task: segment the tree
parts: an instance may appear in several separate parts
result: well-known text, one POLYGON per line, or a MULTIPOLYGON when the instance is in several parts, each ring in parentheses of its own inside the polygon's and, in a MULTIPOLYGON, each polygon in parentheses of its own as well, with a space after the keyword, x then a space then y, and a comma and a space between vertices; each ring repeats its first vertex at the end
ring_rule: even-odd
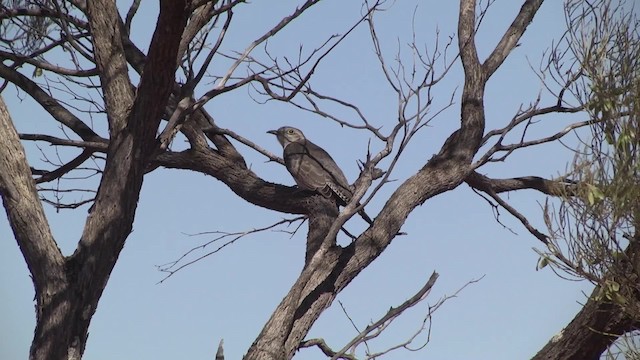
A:
MULTIPOLYGON (((639 77, 637 63, 640 51, 638 19, 625 2, 598 1, 593 4, 579 1, 570 1, 565 5, 569 28, 565 38, 566 44, 562 52, 554 52, 554 58, 549 63, 557 78, 568 83, 576 79, 575 85, 567 88, 587 112, 592 124, 583 144, 578 148, 568 176, 576 182, 575 188, 564 196, 557 208, 549 204, 544 211, 551 240, 546 251, 541 252, 543 264, 548 262, 566 276, 587 280, 596 285, 583 310, 563 332, 582 332, 581 341, 573 344, 550 344, 539 354, 539 358, 554 358, 570 354, 576 358, 588 358, 590 353, 599 354, 620 336, 637 331, 639 318, 638 305, 637 193, 638 185, 638 91, 639 77), (585 331, 584 322, 588 317, 597 322, 603 333, 585 331), (592 311, 596 311, 601 315, 593 317, 592 311)), ((633 346, 627 352, 634 351, 633 346)))
MULTIPOLYGON (((221 181, 239 197, 255 205, 280 212, 307 216, 308 226, 305 267, 246 354, 245 359, 290 359, 301 346, 317 345, 331 357, 348 356, 349 347, 338 352, 320 341, 304 341, 311 326, 344 288, 369 265, 400 235, 405 220, 420 205, 465 183, 498 207, 508 210, 538 241, 549 245, 549 237, 531 225, 529 220, 500 196, 504 192, 531 189, 550 196, 565 196, 576 188, 564 178, 548 179, 532 176, 502 179, 482 175, 488 164, 506 161, 515 151, 557 140, 574 130, 592 125, 591 121, 571 123, 567 127, 532 139, 526 131, 545 115, 585 111, 585 104, 571 105, 564 93, 576 80, 563 84, 551 105, 545 106, 538 101, 516 113, 508 124, 488 131, 484 105, 486 84, 518 44, 543 2, 527 0, 486 58, 481 59, 474 39, 489 5, 467 0, 460 1, 457 36, 428 52, 413 42, 414 64, 389 63, 376 30, 376 16, 389 4, 365 2, 360 19, 352 27, 369 27, 374 51, 388 85, 398 99, 398 118, 383 127, 365 116, 356 105, 315 90, 309 82, 318 66, 353 30, 329 39, 309 52, 301 51, 297 61, 272 55, 264 44, 297 19, 312 10, 318 1, 306 1, 240 52, 231 55, 218 51, 243 1, 161 1, 156 27, 146 55, 132 38, 131 28, 140 2, 135 1, 122 19, 114 2, 101 0, 86 2, 18 1, 2 8, 4 46, 0 76, 38 102, 63 129, 62 134, 17 134, 6 109, 1 108, 0 192, 13 231, 33 278, 37 303, 37 324, 30 354, 33 359, 81 358, 86 344, 89 323, 131 229, 145 173, 161 168, 194 170, 221 181), (340 210, 331 199, 267 181, 251 170, 232 138, 274 161, 282 160, 230 129, 221 129, 204 107, 213 98, 248 86, 259 100, 277 100, 320 115, 347 127, 366 131, 375 141, 363 162, 351 203, 340 210), (69 173, 92 171, 100 177, 84 228, 75 253, 63 256, 49 230, 35 185, 53 181, 64 182, 69 173), (420 169, 400 183, 390 182, 396 163, 431 120, 453 105, 456 98, 460 109, 460 125, 445 138, 436 156, 422 160, 420 169), (19 142, 42 141, 81 152, 49 170, 30 169, 19 142), (381 194, 381 187, 393 189, 372 224, 345 245, 336 245, 336 238, 347 221, 381 194), (433 90, 459 61, 465 71, 461 92, 439 108, 433 107, 433 90), (332 106, 353 110, 359 122, 343 120, 331 113, 332 106), (171 144, 178 133, 189 141, 187 150, 173 150, 171 144), (213 70, 214 60, 230 64, 225 70, 213 70), (264 45, 264 57, 256 57, 253 50, 264 45), (106 122, 90 127, 93 115, 106 122), (62 53, 67 58, 64 66, 55 57, 62 53), (214 79, 215 86, 204 85, 204 78, 214 79), (455 56, 447 57, 447 50, 456 47, 455 56), (73 105, 85 102, 85 112, 73 105), (71 94, 72 101, 61 95, 62 91, 71 94), (516 142, 508 142, 519 131, 516 142)), ((610 337, 594 331, 589 334, 604 346, 584 348, 589 358, 598 357, 610 342, 610 337)), ((557 349, 566 349, 584 333, 571 333, 552 345, 557 349)), ((578 316, 598 321, 599 301, 578 316)), ((435 280, 434 275, 412 299, 414 303, 424 298, 435 280)), ((76 208, 84 203, 64 204, 55 197, 43 200, 59 208, 76 208)))

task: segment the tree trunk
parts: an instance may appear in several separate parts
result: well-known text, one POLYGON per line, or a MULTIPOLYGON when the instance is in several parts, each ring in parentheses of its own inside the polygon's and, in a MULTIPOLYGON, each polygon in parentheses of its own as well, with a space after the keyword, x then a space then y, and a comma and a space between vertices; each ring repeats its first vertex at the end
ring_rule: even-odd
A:
POLYGON ((637 325, 618 305, 591 300, 601 289, 596 287, 584 307, 575 317, 559 334, 555 336, 534 356, 533 360, 599 360, 601 355, 617 338, 625 333, 637 328, 637 325))
POLYGON ((87 342, 89 324, 127 237, 131 231, 145 169, 153 152, 157 147, 156 133, 174 83, 178 48, 188 17, 188 5, 186 1, 165 0, 160 2, 160 13, 149 50, 148 60, 141 78, 137 93, 133 92, 121 43, 119 15, 115 3, 108 0, 95 0, 88 3, 88 14, 95 54, 108 115, 110 138, 105 167, 95 201, 74 254, 65 258, 58 248, 49 228, 20 140, 4 103, 0 101, 0 193, 12 230, 32 275, 36 294, 36 327, 29 358, 35 360, 81 359, 87 342))
POLYGON ((39 292, 37 296, 37 320, 34 337, 30 351, 30 359, 61 359, 78 360, 82 358, 86 345, 90 320, 97 306, 97 299, 90 304, 85 301, 86 293, 67 283, 55 293, 39 292))

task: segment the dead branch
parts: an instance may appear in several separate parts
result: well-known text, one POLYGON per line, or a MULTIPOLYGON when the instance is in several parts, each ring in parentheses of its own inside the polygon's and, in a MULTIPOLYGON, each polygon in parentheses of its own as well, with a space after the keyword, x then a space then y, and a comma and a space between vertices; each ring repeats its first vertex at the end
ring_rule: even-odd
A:
POLYGON ((250 235, 276 229, 282 225, 290 226, 296 222, 300 222, 296 228, 290 232, 279 229, 277 231, 282 232, 286 232, 293 236, 303 223, 306 217, 302 216, 298 216, 290 219, 284 219, 264 227, 233 233, 219 231, 205 232, 189 235, 194 236, 208 235, 212 234, 217 236, 215 238, 200 245, 192 248, 175 260, 161 265, 157 265, 158 270, 168 274, 158 282, 162 283, 179 271, 190 265, 210 256, 217 253, 237 241, 250 235), (229 238, 230 238, 213 250, 197 257, 191 260, 186 260, 190 255, 196 251, 204 249, 210 245, 229 238))
POLYGON ((439 276, 436 272, 434 272, 420 290, 417 292, 410 298, 397 307, 393 307, 382 317, 368 326, 359 334, 355 337, 333 356, 331 360, 334 360, 351 349, 356 347, 360 344, 376 337, 394 320, 405 311, 426 299, 431 289, 435 284, 435 282, 439 276))

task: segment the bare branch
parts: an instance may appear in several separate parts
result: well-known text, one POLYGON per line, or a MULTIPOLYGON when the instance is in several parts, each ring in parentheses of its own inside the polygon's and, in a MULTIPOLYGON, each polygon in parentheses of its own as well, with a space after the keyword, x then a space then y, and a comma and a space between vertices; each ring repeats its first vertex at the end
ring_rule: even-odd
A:
MULTIPOLYGON (((302 224, 307 217, 301 216, 289 219, 285 219, 264 227, 251 229, 246 231, 230 233, 221 231, 205 232, 193 235, 205 235, 212 234, 217 235, 215 238, 201 245, 192 248, 181 256, 176 260, 168 263, 156 266, 162 272, 169 273, 158 283, 162 283, 179 271, 190 265, 210 256, 217 253, 238 240, 246 237, 250 235, 273 229, 285 224, 289 226, 299 221, 301 222, 294 231, 290 233, 292 237, 302 224), (183 263, 184 260, 197 250, 203 250, 208 246, 219 241, 230 238, 213 250, 183 263)), ((284 230, 277 230, 282 232, 284 230)))
MULTIPOLYGON (((480 159, 475 162, 474 167, 478 168, 488 162, 499 162, 504 160, 515 151, 521 149, 536 145, 552 142, 561 139, 566 135, 573 132, 578 129, 595 125, 601 121, 597 120, 587 120, 573 123, 567 126, 563 129, 555 133, 545 137, 524 141, 529 125, 533 123, 531 118, 527 119, 527 123, 520 137, 520 141, 515 143, 506 145, 501 143, 504 139, 517 125, 523 123, 515 118, 511 124, 504 128, 490 132, 484 137, 489 140, 489 135, 494 136, 500 134, 499 138, 496 142, 480 159), (505 153, 498 157, 493 156, 500 152, 505 153)), ((565 111, 558 112, 575 112, 583 110, 581 109, 572 109, 565 111)))
POLYGON ((340 354, 332 350, 326 343, 324 339, 310 339, 302 342, 299 346, 299 348, 305 348, 309 347, 316 346, 328 357, 330 357, 333 359, 338 359, 357 360, 356 356, 345 354, 340 354))
POLYGON ((304 13, 307 9, 316 4, 319 0, 307 0, 304 4, 300 6, 290 15, 284 18, 275 26, 250 44, 227 71, 227 72, 220 80, 214 89, 210 91, 203 96, 198 101, 196 106, 194 106, 194 110, 201 106, 218 93, 221 93, 226 86, 226 84, 237 68, 249 55, 256 47, 280 31, 288 24, 304 13))
POLYGON ((423 287, 410 298, 397 307, 393 307, 381 318, 365 328, 359 335, 354 338, 332 357, 332 360, 338 359, 341 355, 346 353, 351 348, 373 337, 376 337, 379 332, 381 327, 385 327, 405 311, 424 300, 428 295, 435 282, 439 276, 435 271, 429 278, 423 287), (375 331, 378 333, 371 336, 370 334, 375 331))
POLYGON ((125 29, 127 34, 130 34, 131 24, 132 24, 133 18, 136 14, 138 9, 141 2, 141 0, 133 0, 131 5, 129 8, 125 17, 125 29))
POLYGON ((89 2, 87 8, 93 39, 96 64, 100 72, 100 76, 106 109, 109 115, 109 130, 114 137, 126 126, 127 117, 134 101, 133 86, 130 81, 121 37, 120 17, 115 3, 97 0, 89 2))
POLYGON ((476 283, 482 280, 484 278, 484 274, 482 277, 470 280, 457 290, 451 295, 445 295, 434 304, 429 306, 427 313, 423 319, 419 328, 404 341, 388 348, 382 351, 371 354, 367 352, 367 359, 377 359, 397 349, 403 348, 409 351, 417 351, 425 347, 429 343, 431 335, 432 318, 434 313, 449 300, 456 297, 468 286, 476 283), (427 331, 426 338, 422 344, 414 348, 410 346, 417 337, 425 331, 427 331))
POLYGON ((74 169, 83 163, 92 156, 93 152, 89 150, 84 150, 82 153, 72 160, 63 165, 58 168, 43 175, 36 179, 36 183, 40 183, 52 181, 59 178, 63 176, 70 171, 74 169))
POLYGON ((73 131, 85 141, 100 141, 104 140, 83 122, 64 107, 55 99, 44 91, 34 82, 18 72, 0 63, 0 77, 1 77, 13 83, 27 93, 43 107, 53 118, 73 131))
POLYGON ((493 179, 473 171, 464 181, 473 188, 487 193, 492 192, 498 193, 518 190, 529 189, 536 190, 547 195, 558 196, 570 196, 574 194, 576 188, 575 181, 564 179, 550 180, 535 176, 511 178, 507 179, 493 179))
POLYGON ((44 141, 54 145, 66 146, 82 148, 88 150, 103 152, 107 151, 108 144, 106 140, 102 141, 83 141, 64 139, 48 135, 38 134, 20 134, 20 139, 24 140, 35 141, 44 141))

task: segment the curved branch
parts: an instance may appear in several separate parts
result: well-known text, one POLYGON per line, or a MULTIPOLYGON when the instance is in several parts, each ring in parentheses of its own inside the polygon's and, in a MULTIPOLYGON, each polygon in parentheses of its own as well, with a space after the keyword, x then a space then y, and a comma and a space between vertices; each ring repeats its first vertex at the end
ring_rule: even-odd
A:
POLYGON ((52 10, 52 9, 40 6, 31 6, 19 8, 11 8, 4 6, 0 10, 0 20, 10 19, 21 16, 40 17, 47 17, 56 19, 63 17, 67 21, 72 23, 81 28, 87 28, 88 26, 87 22, 76 17, 68 13, 64 13, 52 10))
POLYGON ((65 164, 54 170, 46 173, 41 176, 35 180, 36 183, 40 183, 49 182, 59 178, 63 176, 72 170, 79 166, 87 160, 92 156, 93 152, 89 150, 85 150, 75 158, 65 164))
POLYGON ((42 106, 53 118, 73 131, 85 141, 105 141, 98 135, 88 126, 63 106, 56 100, 39 87, 36 83, 25 76, 1 63, 0 64, 0 76, 16 85, 28 94, 42 106))
POLYGON ((129 8, 125 17, 124 26, 125 31, 126 29, 126 34, 130 33, 131 26, 133 19, 137 12, 138 11, 141 0, 134 0, 129 8))
POLYGON ((333 359, 356 360, 358 359, 355 356, 347 354, 340 354, 329 347, 325 340, 320 338, 315 338, 317 339, 312 339, 306 340, 301 343, 299 347, 302 348, 306 348, 316 346, 322 351, 324 355, 333 359))
POLYGON ((301 191, 296 187, 290 187, 267 182, 259 177, 247 167, 243 160, 234 160, 209 149, 193 150, 178 152, 167 152, 160 154, 152 161, 152 165, 176 169, 188 169, 210 175, 226 184, 232 191, 245 200, 255 205, 281 212, 296 214, 306 214, 310 212, 308 204, 316 194, 305 191, 301 191))
POLYGON ((460 2, 458 26, 458 45, 459 47, 461 60, 466 74, 473 72, 479 72, 480 63, 475 42, 476 0, 461 0, 460 2))
POLYGON ((535 237, 547 246, 549 243, 549 236, 542 233, 534 227, 531 224, 526 217, 505 201, 493 191, 488 191, 487 194, 497 202, 501 206, 505 209, 513 216, 520 221, 523 226, 535 237))

